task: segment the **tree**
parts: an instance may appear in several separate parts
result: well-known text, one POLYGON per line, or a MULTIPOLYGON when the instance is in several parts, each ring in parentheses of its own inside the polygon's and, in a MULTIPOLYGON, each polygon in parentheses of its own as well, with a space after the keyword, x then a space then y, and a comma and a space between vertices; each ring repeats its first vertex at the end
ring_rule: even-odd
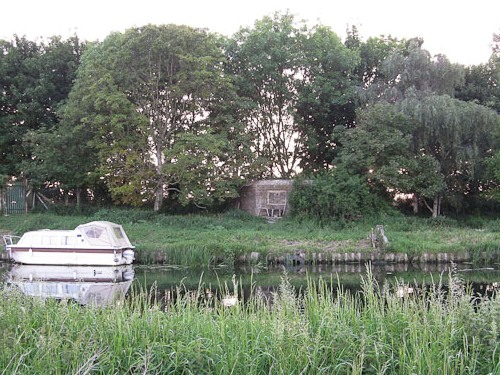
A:
POLYGON ((2 50, 0 54, 0 79, 1 91, 0 135, 1 169, 0 174, 9 175, 20 175, 19 163, 27 155, 23 149, 22 138, 27 131, 38 126, 35 113, 30 113, 29 108, 32 99, 29 95, 31 88, 36 87, 35 82, 38 72, 34 63, 40 54, 40 47, 35 43, 16 36, 12 42, 1 41, 2 50))
POLYGON ((345 147, 342 154, 342 161, 349 169, 359 171, 381 193, 390 192, 393 197, 396 193, 412 194, 422 198, 434 217, 440 215, 443 197, 459 211, 465 196, 476 194, 485 189, 485 174, 486 162, 492 151, 491 133, 500 126, 499 117, 492 111, 476 104, 460 101, 444 95, 433 95, 422 98, 408 98, 397 104, 374 104, 360 113, 356 128, 346 132, 345 147), (427 204, 426 199, 430 199, 433 204, 427 204))
POLYGON ((443 55, 432 59, 426 50, 421 50, 419 40, 409 42, 406 50, 392 53, 383 64, 383 82, 375 82, 367 90, 377 92, 376 98, 379 104, 371 104, 360 113, 356 127, 346 139, 347 147, 342 160, 349 162, 353 159, 365 168, 360 172, 378 183, 382 192, 409 193, 422 198, 435 216, 440 215, 443 198, 458 210, 463 209, 464 199, 485 189, 485 161, 491 154, 493 147, 490 134, 498 127, 498 116, 488 108, 451 97, 462 82, 463 72, 460 66, 452 65, 443 55), (355 149, 360 155, 350 155, 355 149), (427 204, 425 198, 432 200, 432 204, 427 204))
POLYGON ((337 220, 342 222, 355 220, 378 211, 387 207, 379 201, 375 195, 371 193, 366 180, 361 176, 353 174, 342 167, 318 173, 309 181, 297 180, 290 196, 290 204, 292 208, 292 215, 299 217, 303 217, 315 219, 322 223, 326 223, 333 220, 337 220))
POLYGON ((489 63, 480 65, 467 67, 465 75, 465 85, 459 89, 455 97, 464 101, 469 101, 486 106, 495 110, 500 113, 500 101, 497 84, 498 81, 495 64, 491 61, 489 63))
POLYGON ((342 140, 344 146, 341 152, 339 165, 352 173, 364 176, 372 191, 392 201, 398 193, 416 194, 416 196, 433 197, 436 192, 441 192, 443 188, 443 177, 436 166, 424 155, 413 153, 410 147, 415 124, 410 118, 398 110, 394 105, 386 103, 377 103, 359 111, 356 128, 346 131, 342 140))
POLYGON ((339 141, 338 137, 339 129, 353 126, 355 119, 356 100, 357 96, 356 82, 353 78, 353 72, 359 61, 357 53, 346 48, 341 42, 339 37, 327 27, 318 26, 312 29, 303 43, 304 57, 302 78, 297 85, 298 98, 296 105, 295 119, 297 124, 297 130, 300 136, 297 143, 300 148, 300 167, 306 172, 314 172, 330 168, 333 164, 338 151, 339 141))
POLYGON ((238 93, 247 103, 245 118, 248 127, 255 135, 254 148, 257 155, 268 166, 265 176, 288 177, 295 175, 299 167, 312 172, 330 167, 335 154, 336 128, 353 124, 356 93, 351 75, 358 62, 357 53, 348 49, 341 43, 340 38, 327 27, 319 26, 310 29, 302 22, 297 22, 291 14, 276 13, 271 17, 265 17, 255 22, 254 28, 244 28, 234 35, 227 48, 229 70, 235 75, 238 93))
POLYGON ((75 36, 65 40, 56 36, 51 38, 46 42, 35 43, 23 37, 15 36, 11 42, 0 41, 0 154, 0 174, 19 176, 22 172, 21 163, 31 159, 32 155, 31 143, 24 141, 24 137, 30 132, 44 128, 49 130, 57 126, 59 119, 57 115, 57 109, 66 100, 74 79, 81 55, 86 46, 75 36))
POLYGON ((299 161, 298 143, 299 139, 294 114, 298 96, 297 87, 303 76, 303 42, 305 38, 305 26, 297 27, 293 16, 287 13, 283 15, 277 13, 272 17, 266 17, 255 22, 253 29, 244 28, 235 34, 227 47, 228 67, 231 73, 235 75, 238 94, 246 100, 247 110, 245 114, 245 121, 250 130, 255 136, 253 147, 257 157, 262 158, 267 167, 266 176, 289 177, 293 175, 299 161))
POLYGON ((494 111, 474 103, 461 101, 445 95, 432 95, 420 100, 413 98, 408 98, 400 104, 401 111, 409 116, 418 124, 412 135, 412 151, 433 158, 439 167, 439 171, 444 177, 446 190, 435 195, 433 201, 433 217, 440 214, 440 203, 444 195, 459 211, 461 207, 461 203, 466 196, 476 194, 484 189, 484 178, 487 158, 491 156, 493 145, 491 135, 500 126, 499 117, 494 111))
POLYGON ((76 203, 79 208, 82 203, 82 189, 95 187, 98 177, 96 173, 97 163, 95 150, 89 146, 90 138, 87 129, 81 126, 69 126, 63 122, 52 130, 42 129, 28 133, 23 139, 32 145, 33 155, 31 159, 26 161, 22 164, 23 173, 28 177, 31 185, 36 187, 54 184, 67 195, 72 190, 76 198, 76 203))
POLYGON ((465 85, 459 89, 456 96, 459 99, 466 101, 472 101, 493 109, 500 113, 500 49, 499 45, 500 39, 500 35, 495 34, 493 40, 492 55, 487 63, 467 67, 465 71, 465 85))
POLYGON ((235 184, 241 184, 244 173, 240 159, 229 161, 229 155, 239 158, 242 152, 231 147, 241 148, 245 133, 239 131, 238 124, 223 108, 224 98, 230 98, 232 90, 230 78, 222 70, 224 62, 220 39, 215 35, 202 30, 177 25, 154 26, 150 25, 110 35, 102 44, 95 45, 84 57, 75 87, 70 113, 75 113, 74 124, 83 124, 92 128, 96 135, 93 147, 99 148, 100 170, 113 196, 117 201, 138 205, 153 199, 156 212, 161 208, 163 199, 170 189, 183 189, 183 196, 193 200, 198 199, 195 189, 189 188, 193 181, 205 186, 205 199, 217 189, 219 198, 234 196, 235 184), (212 176, 205 176, 203 172, 209 160, 216 160, 217 166, 230 169, 234 177, 232 186, 220 191, 212 176), (177 165, 183 165, 185 158, 193 157, 187 152, 170 152, 191 142, 205 148, 201 152, 204 156, 182 174, 176 173, 177 165), (224 148, 218 143, 214 147, 203 138, 216 136, 226 142, 224 148), (230 143, 226 139, 230 136, 236 137, 237 141, 230 143), (225 154, 218 154, 223 148, 225 154), (77 110, 83 105, 84 111, 77 110))
POLYGON ((421 97, 434 94, 454 96, 457 89, 463 85, 464 79, 464 68, 460 65, 450 63, 446 56, 442 55, 431 56, 427 50, 421 48, 424 40, 417 38, 405 41, 405 48, 395 48, 382 63, 377 75, 373 76, 373 80, 365 82, 365 88, 362 97, 366 103, 381 101, 392 103, 400 102, 408 95, 421 97))
POLYGON ((383 63, 389 56, 395 52, 403 52, 407 47, 407 41, 394 38, 390 36, 371 37, 364 41, 359 36, 357 28, 354 25, 347 33, 347 37, 345 41, 346 47, 358 54, 360 61, 354 68, 354 79, 359 87, 365 88, 375 83, 384 82, 385 77, 383 69, 383 63))

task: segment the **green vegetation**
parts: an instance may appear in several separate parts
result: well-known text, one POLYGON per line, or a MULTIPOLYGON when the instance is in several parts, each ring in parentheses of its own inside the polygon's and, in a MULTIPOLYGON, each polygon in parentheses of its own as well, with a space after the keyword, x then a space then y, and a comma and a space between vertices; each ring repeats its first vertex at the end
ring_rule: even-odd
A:
POLYGON ((387 251, 415 255, 423 253, 458 252, 469 251, 473 253, 500 251, 500 219, 470 218, 462 220, 447 218, 430 219, 404 216, 398 213, 387 214, 352 222, 332 221, 319 223, 311 220, 286 218, 270 224, 264 219, 251 216, 241 211, 232 211, 222 214, 190 215, 165 215, 138 209, 104 209, 87 216, 62 216, 51 214, 12 215, 0 217, 0 232, 11 232, 21 234, 28 230, 41 229, 72 229, 80 223, 95 220, 107 220, 123 224, 130 239, 136 247, 138 262, 144 264, 161 263, 194 266, 221 264, 231 265, 238 262, 246 254, 245 262, 259 262, 263 264, 280 256, 302 252, 310 259, 313 253, 352 252, 372 252, 368 236, 375 225, 383 225, 390 242, 387 251), (259 253, 258 258, 251 259, 250 253, 259 253))
MULTIPOLYGON (((284 276, 278 292, 269 299, 256 291, 247 302, 228 307, 213 297, 204 298, 203 284, 196 292, 188 293, 161 308, 161 304, 150 303, 156 293, 136 287, 130 299, 109 308, 83 307, 69 302, 29 298, 5 287, 0 290, 0 329, 2 336, 0 343, 0 367, 5 374, 62 373, 86 374, 137 373, 145 374, 162 373, 264 374, 271 373, 296 374, 496 374, 500 372, 499 344, 500 300, 497 296, 490 300, 479 298, 474 305, 459 279, 453 276, 446 289, 438 282, 428 290, 415 286, 414 293, 398 298, 397 291, 408 291, 406 283, 380 287, 368 273, 363 283, 362 292, 355 295, 342 289, 330 290, 325 281, 311 282, 304 293, 297 295, 284 276)), ((226 296, 238 294, 239 287, 236 282, 224 291, 226 296)))
POLYGON ((322 195, 315 201, 299 199, 306 215, 351 220, 401 196, 411 197, 413 212, 437 217, 450 212, 465 214, 498 204, 500 135, 499 92, 500 52, 498 35, 494 35, 490 60, 485 65, 469 67, 451 63, 444 55, 432 56, 424 47, 422 38, 400 39, 382 36, 363 40, 354 26, 343 41, 329 26, 307 24, 288 12, 276 13, 258 20, 229 37, 182 25, 145 25, 113 33, 100 42, 81 43, 76 36, 64 41, 60 37, 34 42, 14 36, 11 41, 0 41, 0 173, 1 189, 13 181, 23 179, 32 194, 30 204, 54 201, 77 205, 124 205, 172 212, 201 207, 213 212, 226 207, 237 197, 243 184, 256 179, 297 178, 315 181, 322 195))
POLYGON ((368 185, 363 177, 350 174, 343 168, 338 168, 329 172, 318 175, 312 180, 308 181, 299 180, 295 182, 294 188, 291 193, 289 199, 290 204, 293 208, 292 213, 296 218, 315 219, 321 222, 330 222, 333 220, 342 222, 355 220, 367 215, 372 212, 376 212, 391 211, 388 204, 371 193, 368 185))

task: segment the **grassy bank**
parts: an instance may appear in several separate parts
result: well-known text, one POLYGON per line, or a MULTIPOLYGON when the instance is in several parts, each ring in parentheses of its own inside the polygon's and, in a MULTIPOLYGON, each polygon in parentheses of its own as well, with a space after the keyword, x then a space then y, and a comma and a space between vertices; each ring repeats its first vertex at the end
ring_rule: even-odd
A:
POLYGON ((0 218, 0 232, 11 232, 21 234, 28 230, 45 228, 54 229, 71 229, 80 223, 95 220, 108 220, 123 224, 130 239, 137 249, 137 260, 144 264, 162 263, 192 265, 205 265, 217 263, 233 264, 247 254, 246 261, 252 261, 251 253, 258 254, 258 262, 270 257, 301 252, 307 255, 317 252, 330 253, 361 252, 371 252, 372 248, 368 236, 373 226, 383 225, 390 242, 385 251, 415 255, 423 253, 457 253, 467 251, 473 253, 495 252, 500 249, 500 219, 470 218, 459 219, 441 218, 436 220, 398 215, 372 218, 350 223, 333 222, 328 225, 318 225, 314 222, 296 221, 286 218, 271 224, 261 218, 256 218, 238 211, 217 215, 192 215, 176 216, 158 215, 148 210, 100 210, 90 216, 61 216, 50 214, 13 215, 0 218))
MULTIPOLYGON (((151 305, 148 293, 136 288, 131 299, 108 309, 79 306, 73 303, 31 299, 7 289, 0 289, 0 332, 0 374, 52 373, 57 374, 202 374, 427 374, 500 374, 500 298, 479 301, 475 307, 458 279, 453 278, 445 292, 439 285, 425 291, 416 289, 416 293, 399 298, 394 291, 404 285, 380 288, 368 273, 361 294, 354 296, 339 288, 334 295, 325 282, 310 283, 304 295, 297 296, 285 278, 271 304, 257 292, 247 303, 226 307, 216 299, 200 303, 196 295, 188 294, 162 309, 157 305, 151 305)), ((230 286, 230 292, 238 291, 238 287, 230 286)))

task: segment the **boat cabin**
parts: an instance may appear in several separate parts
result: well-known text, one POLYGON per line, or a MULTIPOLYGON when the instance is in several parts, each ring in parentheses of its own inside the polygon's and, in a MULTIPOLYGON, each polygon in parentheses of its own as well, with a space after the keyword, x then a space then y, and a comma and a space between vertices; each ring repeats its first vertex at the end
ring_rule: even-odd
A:
POLYGON ((134 248, 130 242, 121 225, 105 221, 95 221, 89 223, 80 225, 73 230, 41 230, 28 232, 23 235, 17 244, 18 246, 29 247, 88 247, 92 248, 96 247, 117 248, 127 248, 132 249, 134 248))

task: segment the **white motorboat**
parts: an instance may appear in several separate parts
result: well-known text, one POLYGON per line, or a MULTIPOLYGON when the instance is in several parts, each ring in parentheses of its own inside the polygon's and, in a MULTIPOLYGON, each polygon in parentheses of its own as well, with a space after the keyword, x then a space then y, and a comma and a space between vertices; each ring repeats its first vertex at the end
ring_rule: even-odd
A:
POLYGON ((65 300, 73 300, 83 305, 91 305, 104 307, 123 300, 132 283, 134 276, 133 265, 126 265, 114 267, 68 266, 19 265, 14 266, 7 275, 6 281, 7 285, 14 286, 28 296, 42 298, 51 298, 65 300))
POLYGON ((40 230, 27 232, 21 237, 7 235, 3 236, 8 257, 18 263, 40 265, 90 265, 111 266, 131 264, 135 256, 134 249, 121 225, 106 221, 96 221, 80 225, 73 230, 40 230))

